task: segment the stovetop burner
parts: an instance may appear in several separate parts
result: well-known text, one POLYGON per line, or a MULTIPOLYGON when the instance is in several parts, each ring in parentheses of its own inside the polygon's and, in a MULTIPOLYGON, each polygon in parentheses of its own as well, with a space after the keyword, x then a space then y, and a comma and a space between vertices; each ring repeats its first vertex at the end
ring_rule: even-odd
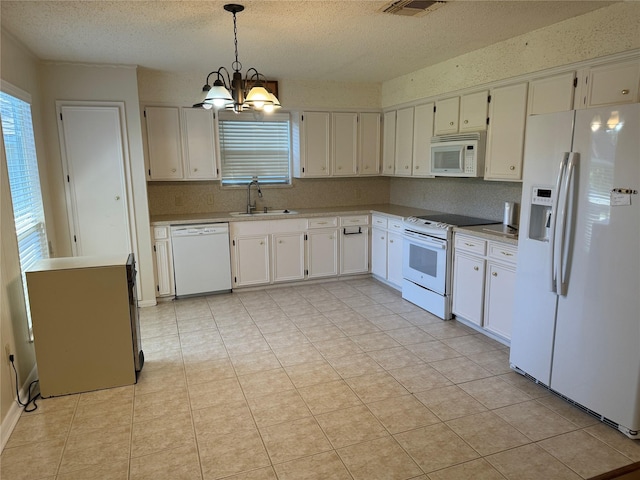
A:
POLYGON ((496 221, 480 218, 454 214, 443 213, 441 214, 437 214, 417 217, 423 220, 427 220, 434 223, 439 223, 454 226, 470 226, 501 223, 496 221))

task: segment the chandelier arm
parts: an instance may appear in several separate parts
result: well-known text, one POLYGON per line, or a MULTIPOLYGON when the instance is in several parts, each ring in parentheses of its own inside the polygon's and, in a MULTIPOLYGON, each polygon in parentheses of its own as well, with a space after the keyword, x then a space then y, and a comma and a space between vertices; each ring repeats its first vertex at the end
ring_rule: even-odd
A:
POLYGON ((221 79, 222 82, 225 87, 225 88, 230 89, 231 85, 232 85, 231 78, 231 77, 228 70, 223 66, 222 66, 215 72, 217 75, 219 80, 221 79), (226 79, 225 77, 226 74, 226 79))

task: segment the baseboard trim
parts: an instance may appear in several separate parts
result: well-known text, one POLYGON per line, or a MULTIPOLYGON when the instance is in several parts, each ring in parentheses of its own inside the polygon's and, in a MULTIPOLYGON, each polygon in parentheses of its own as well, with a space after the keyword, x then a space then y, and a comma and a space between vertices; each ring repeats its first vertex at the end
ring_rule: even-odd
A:
POLYGON ((157 304, 156 299, 151 300, 139 301, 138 302, 138 307, 142 307, 141 308, 154 306, 157 304))
MULTIPOLYGON (((18 422, 24 408, 18 404, 16 399, 14 398, 12 405, 7 414, 0 425, 0 452, 1 454, 18 422)), ((37 366, 34 366, 27 379, 23 384, 20 390, 20 398, 26 398, 28 394, 27 390, 29 385, 37 378, 37 366)))

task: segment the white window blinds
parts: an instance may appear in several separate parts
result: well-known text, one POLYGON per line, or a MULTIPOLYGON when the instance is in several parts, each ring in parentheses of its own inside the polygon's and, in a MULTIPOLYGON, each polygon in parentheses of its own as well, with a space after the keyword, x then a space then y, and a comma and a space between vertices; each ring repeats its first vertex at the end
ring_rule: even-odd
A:
POLYGON ((219 125, 219 133, 222 173, 222 184, 227 185, 247 184, 256 176, 261 184, 290 184, 290 122, 288 114, 277 114, 265 115, 260 119, 254 118, 253 114, 236 114, 225 112, 220 112, 219 125))
MULTIPOLYGON (((30 336, 32 331, 25 271, 39 259, 48 257, 48 250, 43 207, 31 114, 31 104, 0 90, 0 116, 2 124, 2 130, 12 202, 26 304, 30 336)), ((3 90, 7 89, 7 85, 3 83, 3 90)))

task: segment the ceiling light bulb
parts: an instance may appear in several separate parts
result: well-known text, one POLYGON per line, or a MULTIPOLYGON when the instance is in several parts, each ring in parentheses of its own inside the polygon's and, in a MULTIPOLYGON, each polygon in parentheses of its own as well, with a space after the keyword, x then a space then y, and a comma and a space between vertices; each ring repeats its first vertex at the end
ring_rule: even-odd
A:
POLYGON ((275 108, 273 104, 268 104, 264 106, 263 110, 267 113, 271 113, 273 112, 275 108))

